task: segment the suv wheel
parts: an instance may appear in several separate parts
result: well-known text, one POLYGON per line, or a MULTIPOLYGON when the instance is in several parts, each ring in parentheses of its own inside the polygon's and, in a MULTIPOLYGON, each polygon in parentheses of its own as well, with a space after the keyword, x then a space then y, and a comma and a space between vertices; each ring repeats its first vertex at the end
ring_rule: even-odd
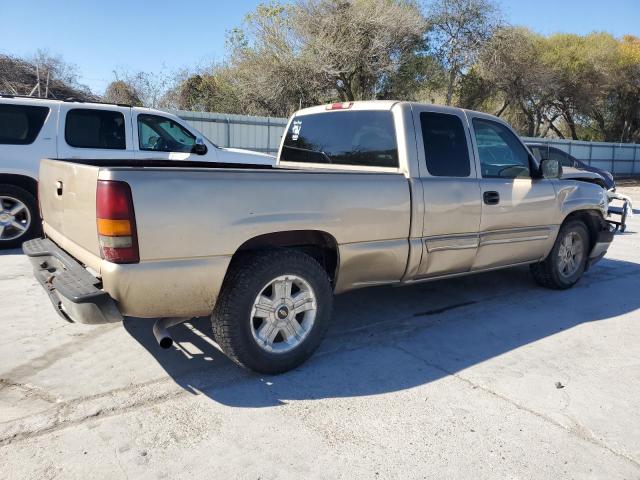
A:
POLYGON ((0 184, 0 248, 12 248, 19 247, 23 242, 32 238, 36 235, 39 230, 39 217, 34 196, 27 191, 19 187, 7 184, 0 184))
POLYGON ((331 315, 333 296, 329 279, 323 268, 311 257, 298 251, 283 249, 245 255, 233 261, 217 302, 212 317, 214 337, 224 352, 233 360, 240 365, 261 373, 278 374, 294 368, 310 357, 319 345, 327 329, 331 315))
POLYGON ((555 289, 566 289, 572 287, 581 277, 585 271, 590 244, 588 231, 584 223, 578 220, 572 220, 563 225, 560 230, 552 251, 544 261, 531 266, 531 271, 536 281, 544 287, 555 289))

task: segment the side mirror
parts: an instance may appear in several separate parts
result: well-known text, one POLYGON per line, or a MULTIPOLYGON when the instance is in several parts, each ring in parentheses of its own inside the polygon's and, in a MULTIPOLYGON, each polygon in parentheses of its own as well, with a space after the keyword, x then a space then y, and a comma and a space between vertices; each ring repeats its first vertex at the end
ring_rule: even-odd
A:
POLYGON ((208 149, 204 141, 201 137, 197 137, 192 149, 192 153, 194 153, 198 155, 205 155, 208 151, 208 149))
POLYGON ((551 159, 545 159, 547 160, 542 160, 540 168, 541 172, 543 178, 552 179, 557 179, 562 177, 562 167, 559 161, 551 159))

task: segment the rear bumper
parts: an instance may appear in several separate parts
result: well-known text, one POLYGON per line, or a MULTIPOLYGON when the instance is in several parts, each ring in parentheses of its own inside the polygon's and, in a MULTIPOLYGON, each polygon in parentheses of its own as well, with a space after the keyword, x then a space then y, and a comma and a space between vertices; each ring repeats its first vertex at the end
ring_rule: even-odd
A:
POLYGON ((101 289, 101 280, 95 277, 84 268, 75 260, 49 239, 34 239, 23 244, 23 252, 29 257, 34 269, 34 275, 47 292, 57 312, 67 320, 80 323, 93 324, 109 323, 122 321, 123 318, 114 301, 106 292, 101 289))

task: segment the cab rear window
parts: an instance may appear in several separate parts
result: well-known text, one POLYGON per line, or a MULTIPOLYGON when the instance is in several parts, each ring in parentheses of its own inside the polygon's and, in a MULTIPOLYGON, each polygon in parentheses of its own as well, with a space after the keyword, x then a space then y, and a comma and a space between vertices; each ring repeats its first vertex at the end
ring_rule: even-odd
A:
POLYGON ((27 145, 33 143, 38 135, 50 110, 49 107, 6 104, 0 104, 0 144, 27 145))
POLYGON ((305 115, 294 117, 287 131, 280 156, 280 161, 306 163, 332 164, 374 167, 398 167, 398 152, 392 114, 388 111, 337 111, 333 112, 305 115))

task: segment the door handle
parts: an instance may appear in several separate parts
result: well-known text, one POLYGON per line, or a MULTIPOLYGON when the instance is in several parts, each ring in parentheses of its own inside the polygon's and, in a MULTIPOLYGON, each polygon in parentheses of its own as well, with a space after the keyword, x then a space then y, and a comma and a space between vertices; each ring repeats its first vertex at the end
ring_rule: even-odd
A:
POLYGON ((500 199, 499 193, 496 191, 485 191, 483 194, 483 199, 485 204, 490 205, 495 205, 499 203, 500 199))
POLYGON ((56 192, 57 196, 61 196, 63 192, 63 182, 61 181, 57 181, 56 184, 56 192))

